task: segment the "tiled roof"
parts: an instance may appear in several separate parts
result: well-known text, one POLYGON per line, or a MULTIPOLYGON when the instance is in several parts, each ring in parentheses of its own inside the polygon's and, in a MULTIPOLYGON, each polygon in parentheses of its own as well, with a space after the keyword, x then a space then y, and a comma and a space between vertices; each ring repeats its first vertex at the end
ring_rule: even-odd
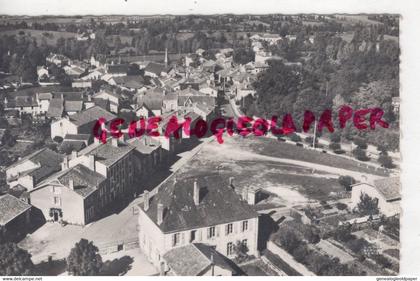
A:
POLYGON ((51 99, 47 113, 47 117, 52 118, 58 118, 62 117, 64 109, 63 100, 64 99, 58 98, 54 98, 52 99, 51 99))
POLYGON ((91 155, 95 155, 95 160, 100 162, 107 166, 110 166, 125 156, 132 150, 135 149, 127 144, 121 143, 117 146, 119 147, 114 146, 109 140, 106 144, 102 144, 98 146, 86 154, 91 155))
POLYGON ((58 181, 65 186, 69 187, 69 180, 72 179, 74 186, 74 191, 83 197, 86 197, 96 190, 101 183, 107 179, 100 174, 96 172, 89 169, 81 164, 79 164, 69 169, 64 171, 57 176, 58 181))
POLYGON ((102 117, 109 121, 116 118, 117 117, 113 114, 109 112, 98 106, 93 106, 93 107, 77 113, 73 115, 71 115, 70 120, 75 124, 79 126, 95 121, 102 117))
POLYGON ((132 147, 137 151, 141 153, 142 154, 146 154, 144 155, 150 154, 154 151, 160 148, 161 145, 160 145, 159 141, 156 140, 152 138, 148 138, 149 145, 146 145, 144 139, 146 137, 144 137, 140 139, 138 138, 133 138, 127 141, 127 144, 132 147))
POLYGON ((374 181, 374 185, 377 190, 384 196, 387 201, 392 200, 398 199, 402 198, 400 193, 401 189, 400 178, 398 177, 389 177, 391 178, 378 179, 374 181))
POLYGON ((83 101, 72 101, 66 100, 64 103, 64 107, 66 112, 78 112, 82 110, 83 106, 83 101))
POLYGON ((227 258, 218 252, 213 247, 199 243, 194 243, 175 248, 164 254, 163 258, 176 276, 197 276, 203 274, 213 264, 219 266, 232 272, 237 272, 233 263, 227 258))
POLYGON ((139 75, 134 75, 136 76, 129 76, 115 77, 113 78, 116 84, 121 86, 129 88, 138 89, 142 88, 144 85, 144 81, 143 77, 139 75))
MULTIPOLYGON (((199 206, 194 205, 193 192, 194 178, 177 179, 175 182, 175 175, 161 185, 156 195, 151 198, 149 208, 145 213, 157 224, 157 206, 159 202, 165 207, 163 222, 158 226, 165 233, 205 227, 254 218, 258 216, 255 210, 243 200, 240 197, 232 188, 228 186, 228 181, 215 174, 210 176, 203 176, 196 179, 200 188, 201 197, 199 206)), ((139 205, 143 208, 143 203, 139 205)))
POLYGON ((107 72, 110 73, 127 73, 129 68, 130 67, 126 64, 117 64, 115 65, 108 65, 108 69, 107 72))
POLYGON ((146 66, 145 70, 146 72, 150 72, 155 74, 159 76, 165 69, 165 65, 164 64, 160 64, 152 62, 151 62, 146 66))
POLYGON ((5 225, 9 222, 14 219, 19 215, 31 208, 31 205, 30 205, 23 201, 9 194, 6 194, 0 197, 0 225, 5 225))
POLYGON ((39 164, 40 167, 30 171, 27 173, 34 177, 35 184, 45 178, 61 169, 60 165, 63 160, 64 156, 51 150, 48 148, 43 148, 28 155, 24 157, 20 160, 8 167, 8 169, 16 166, 26 161, 30 161, 36 164, 39 164))
POLYGON ((64 140, 70 140, 68 141, 76 140, 85 141, 89 141, 89 140, 91 137, 91 135, 87 134, 66 134, 64 138, 64 140))

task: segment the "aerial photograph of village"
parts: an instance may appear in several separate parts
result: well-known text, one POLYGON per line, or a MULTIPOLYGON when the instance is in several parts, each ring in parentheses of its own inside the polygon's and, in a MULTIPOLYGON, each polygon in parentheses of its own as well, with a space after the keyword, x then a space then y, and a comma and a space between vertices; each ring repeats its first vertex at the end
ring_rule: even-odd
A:
POLYGON ((352 276, 392 276, 400 273, 400 215, 401 211, 400 154, 399 16, 390 14, 338 14, 192 15, 162 15, 0 16, 0 276, 352 276))

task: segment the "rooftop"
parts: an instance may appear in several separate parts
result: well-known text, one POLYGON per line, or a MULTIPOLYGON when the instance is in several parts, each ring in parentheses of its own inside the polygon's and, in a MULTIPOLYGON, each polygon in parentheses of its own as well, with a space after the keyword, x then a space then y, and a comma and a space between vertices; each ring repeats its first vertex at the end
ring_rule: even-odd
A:
POLYGON ((213 264, 233 272, 237 271, 234 269, 235 265, 230 260, 218 252, 213 247, 199 243, 193 243, 184 246, 175 248, 167 252, 163 257, 175 275, 180 276, 197 276, 203 274, 213 264))
POLYGON ((401 189, 400 178, 398 177, 389 177, 391 178, 378 179, 374 181, 374 185, 377 190, 384 196, 387 201, 392 200, 400 199, 401 198, 401 194, 400 193, 401 189))
MULTIPOLYGON (((158 225, 162 232, 172 232, 205 227, 253 218, 258 216, 254 208, 241 199, 239 195, 228 185, 228 181, 217 175, 212 175, 208 176, 204 176, 198 179, 190 178, 176 180, 176 175, 170 178, 161 185, 156 195, 151 198, 149 208, 145 213, 157 224, 157 207, 158 203, 162 203, 165 209, 162 223, 158 225), (196 206, 193 199, 193 188, 195 179, 200 189, 200 203, 196 206)), ((143 207, 143 203, 139 205, 143 207)))
POLYGON ((134 149, 134 148, 128 145, 123 143, 119 143, 118 147, 113 145, 109 140, 106 144, 101 144, 97 146, 88 152, 87 155, 95 155, 95 160, 107 166, 110 166, 127 155, 130 151, 134 149))
POLYGON ((6 195, 0 196, 0 225, 5 225, 12 220, 27 210, 31 208, 31 205, 30 205, 23 201, 9 194, 4 194, 6 195))
POLYGON ((117 117, 113 114, 98 106, 93 106, 93 107, 75 114, 70 117, 70 121, 79 126, 95 121, 102 117, 109 121, 117 117))

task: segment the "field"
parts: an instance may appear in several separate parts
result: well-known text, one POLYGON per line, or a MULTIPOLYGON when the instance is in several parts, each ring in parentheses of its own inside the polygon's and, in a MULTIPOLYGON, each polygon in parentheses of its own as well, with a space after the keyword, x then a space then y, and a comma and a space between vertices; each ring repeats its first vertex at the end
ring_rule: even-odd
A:
POLYGON ((18 29, 16 30, 12 30, 2 31, 0 32, 0 36, 5 35, 15 35, 18 37, 23 37, 23 36, 35 38, 38 45, 40 45, 44 39, 48 45, 56 45, 57 40, 61 37, 66 39, 69 38, 76 38, 77 34, 76 33, 57 31, 48 31, 29 29, 18 29))
POLYGON ((263 190, 264 198, 257 206, 258 209, 278 208, 305 204, 313 200, 326 200, 337 199, 337 194, 342 193, 343 189, 338 182, 338 176, 355 173, 357 175, 363 171, 367 174, 365 170, 355 164, 350 160, 343 159, 345 164, 341 169, 329 166, 337 164, 332 160, 339 157, 331 155, 331 159, 325 159, 323 154, 317 153, 309 157, 305 154, 315 152, 289 145, 280 149, 275 145, 279 143, 263 139, 254 141, 255 147, 246 139, 239 137, 226 138, 224 143, 220 144, 214 141, 204 145, 201 151, 177 172, 179 177, 199 177, 210 174, 218 174, 225 178, 234 177, 235 187, 239 191, 245 188, 254 188, 263 190), (343 167, 355 168, 361 172, 354 172, 343 167), (317 165, 313 163, 321 163, 325 165, 317 165), (300 159, 298 161, 292 159, 300 159))

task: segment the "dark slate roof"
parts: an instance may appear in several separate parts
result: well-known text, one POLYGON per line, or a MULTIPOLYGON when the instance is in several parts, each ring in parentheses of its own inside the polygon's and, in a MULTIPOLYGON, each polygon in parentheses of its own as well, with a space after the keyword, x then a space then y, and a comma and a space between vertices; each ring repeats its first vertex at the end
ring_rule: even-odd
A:
POLYGON ((74 191, 83 197, 86 197, 96 190, 101 183, 107 179, 100 174, 96 172, 89 169, 81 164, 79 164, 69 169, 64 171, 57 176, 58 181, 65 186, 69 187, 69 180, 73 178, 74 187, 74 191))
POLYGON ((28 198, 29 196, 27 188, 19 184, 17 184, 8 190, 8 193, 17 198, 28 198))
POLYGON ((64 99, 58 98, 54 98, 52 99, 51 99, 47 113, 47 117, 54 118, 58 118, 62 117, 64 109, 63 100, 64 99))
POLYGON ((109 141, 105 144, 101 144, 96 147, 88 152, 87 155, 95 155, 95 160, 100 162, 107 166, 111 166, 112 165, 116 162, 121 159, 133 150, 134 148, 126 144, 122 143, 119 144, 118 147, 114 146, 111 141, 109 141))
POLYGON ((160 76, 161 72, 163 72, 166 68, 164 64, 154 63, 156 62, 151 62, 146 66, 145 70, 146 72, 150 72, 156 74, 158 76, 160 76))
POLYGON ((72 151, 80 151, 86 147, 86 145, 84 141, 70 140, 65 140, 60 144, 59 149, 59 151, 68 153, 72 151))
POLYGON ((0 197, 0 225, 5 225, 12 220, 27 210, 31 208, 31 205, 30 205, 23 201, 9 194, 6 194, 0 197))
POLYGON ((129 76, 115 77, 113 78, 116 84, 125 87, 135 89, 139 89, 143 87, 144 85, 144 81, 143 77, 139 75, 134 75, 136 76, 129 76))
POLYGON ((129 69, 129 65, 125 64, 116 64, 114 65, 108 65, 108 69, 107 72, 110 73, 127 73, 129 69))
MULTIPOLYGON (((210 175, 201 177, 196 179, 201 190, 201 195, 200 204, 196 206, 193 200, 193 187, 195 178, 187 178, 175 180, 175 176, 166 181, 160 186, 157 194, 150 199, 150 204, 149 209, 145 212, 157 225, 157 206, 159 202, 165 207, 163 222, 158 226, 165 233, 205 227, 254 218, 258 216, 254 208, 241 199, 239 195, 228 185, 228 180, 224 179, 217 175, 210 175)), ((141 208, 144 205, 140 204, 141 208)))
POLYGON ((229 259, 218 252, 213 247, 199 243, 193 243, 184 246, 175 248, 165 253, 163 257, 175 275, 180 276, 197 276, 202 274, 209 269, 213 262, 214 265, 219 266, 232 272, 237 272, 233 263, 229 259))
POLYGON ((115 115, 109 112, 98 106, 94 106, 90 108, 70 116, 70 121, 75 124, 79 126, 95 121, 102 117, 106 119, 108 121, 115 119, 116 117, 115 115))
POLYGON ((400 193, 401 189, 400 178, 398 177, 389 177, 391 178, 378 179, 374 181, 374 185, 377 190, 384 196, 387 201, 392 200, 398 199, 402 198, 400 193))

